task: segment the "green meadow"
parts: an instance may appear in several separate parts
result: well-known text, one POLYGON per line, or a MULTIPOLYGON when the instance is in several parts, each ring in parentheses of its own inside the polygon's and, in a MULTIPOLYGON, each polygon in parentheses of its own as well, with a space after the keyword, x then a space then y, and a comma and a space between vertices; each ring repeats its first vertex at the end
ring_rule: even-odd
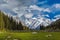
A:
POLYGON ((60 32, 34 32, 36 33, 32 32, 0 32, 0 40, 60 40, 60 32), (51 36, 48 36, 49 35, 51 36))

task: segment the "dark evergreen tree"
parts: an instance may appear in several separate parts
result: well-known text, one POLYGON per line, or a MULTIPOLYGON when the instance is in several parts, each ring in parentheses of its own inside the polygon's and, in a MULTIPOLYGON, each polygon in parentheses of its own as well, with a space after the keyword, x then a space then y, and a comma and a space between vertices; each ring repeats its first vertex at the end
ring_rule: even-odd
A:
POLYGON ((27 28, 25 25, 24 27, 20 21, 19 23, 15 21, 12 17, 8 17, 8 15, 6 15, 2 12, 0 10, 0 30, 4 30, 2 29, 8 30, 26 30, 27 28), (26 29, 24 29, 24 28, 25 28, 26 29))

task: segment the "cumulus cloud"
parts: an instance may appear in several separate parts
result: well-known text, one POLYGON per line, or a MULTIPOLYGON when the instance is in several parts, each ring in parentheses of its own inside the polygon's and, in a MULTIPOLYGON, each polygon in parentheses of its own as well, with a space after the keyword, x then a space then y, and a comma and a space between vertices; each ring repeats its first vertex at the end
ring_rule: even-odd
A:
POLYGON ((43 15, 41 16, 45 17, 43 16, 50 17, 48 14, 47 15, 43 15))
POLYGON ((41 8, 35 5, 32 5, 30 6, 31 10, 37 10, 41 11, 45 8, 41 8))
POLYGON ((57 4, 54 4, 50 7, 51 11, 51 12, 56 13, 54 12, 60 11, 60 4, 59 3, 55 3, 57 4))
POLYGON ((33 14, 32 13, 29 13, 24 15, 26 18, 32 18, 33 14))
POLYGON ((6 5, 3 4, 3 3, 0 5, 4 5, 3 7, 6 7, 11 9, 19 5, 19 2, 15 0, 7 0, 3 1, 7 3, 5 3, 6 5))
POLYGON ((56 8, 60 8, 60 4, 54 4, 55 9, 56 8))
POLYGON ((31 5, 30 8, 32 10, 36 10, 46 12, 50 13, 52 11, 48 8, 39 7, 36 5, 31 5))
POLYGON ((52 11, 48 8, 47 8, 42 11, 50 13, 52 11))

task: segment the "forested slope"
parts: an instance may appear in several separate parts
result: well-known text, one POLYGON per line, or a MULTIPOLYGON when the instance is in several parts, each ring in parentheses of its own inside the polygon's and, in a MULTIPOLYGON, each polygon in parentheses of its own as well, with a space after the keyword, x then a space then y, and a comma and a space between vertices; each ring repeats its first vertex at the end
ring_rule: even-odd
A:
POLYGON ((12 19, 14 18, 10 17, 6 16, 8 15, 4 15, 4 13, 0 11, 0 30, 26 30, 30 29, 25 26, 24 27, 20 21, 19 23, 12 19))

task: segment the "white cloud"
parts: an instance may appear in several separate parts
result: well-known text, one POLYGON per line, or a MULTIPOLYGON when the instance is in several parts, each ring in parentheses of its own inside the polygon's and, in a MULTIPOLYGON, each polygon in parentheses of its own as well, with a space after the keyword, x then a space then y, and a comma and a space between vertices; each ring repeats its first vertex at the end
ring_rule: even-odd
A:
POLYGON ((60 4, 54 4, 53 6, 56 8, 60 8, 60 4))
POLYGON ((57 15, 53 18, 60 18, 60 15, 57 15))
POLYGON ((33 17, 35 18, 31 18, 34 19, 36 20, 38 18, 33 17))
POLYGON ((52 22, 57 20, 60 19, 60 15, 57 15, 53 17, 56 19, 52 19, 52 22))
POLYGON ((43 8, 41 8, 35 5, 30 5, 29 9, 30 7, 32 11, 33 10, 38 10, 41 11, 45 9, 43 8))
POLYGON ((26 6, 21 6, 13 8, 12 12, 13 11, 16 13, 24 13, 28 11, 26 11, 28 7, 26 6))
POLYGON ((27 12, 26 10, 30 11, 29 10, 27 6, 20 6, 22 7, 17 7, 13 9, 14 12, 18 14, 19 17, 23 16, 23 15, 27 18, 32 18, 33 14, 34 13, 27 12))
POLYGON ((44 18, 44 16, 49 17, 50 17, 47 13, 46 15, 42 15, 44 18))
POLYGON ((55 13, 56 11, 60 11, 60 4, 56 3, 57 4, 53 4, 50 8, 52 13, 55 13))
POLYGON ((36 5, 30 5, 29 9, 30 8, 32 10, 36 10, 46 12, 50 13, 51 11, 49 8, 39 7, 36 5))
POLYGON ((52 19, 52 22, 56 21, 56 19, 52 19))
POLYGON ((2 3, 1 2, 0 7, 3 11, 5 8, 6 8, 11 10, 17 6, 18 4, 19 6, 19 2, 15 0, 3 0, 5 1, 2 1, 6 3, 2 3), (4 8, 4 9, 3 9, 3 8, 4 8))
POLYGON ((3 0, 3 1, 8 3, 9 0, 3 0))
POLYGON ((9 5, 5 4, 1 4, 0 6, 4 7, 9 5))
POLYGON ((26 18, 32 18, 33 14, 32 13, 28 13, 24 15, 26 18))
POLYGON ((43 10, 45 11, 43 12, 47 12, 50 13, 52 11, 48 8, 47 8, 43 10))
POLYGON ((36 3, 38 4, 41 5, 39 4, 43 4, 47 3, 47 1, 44 1, 36 3))

